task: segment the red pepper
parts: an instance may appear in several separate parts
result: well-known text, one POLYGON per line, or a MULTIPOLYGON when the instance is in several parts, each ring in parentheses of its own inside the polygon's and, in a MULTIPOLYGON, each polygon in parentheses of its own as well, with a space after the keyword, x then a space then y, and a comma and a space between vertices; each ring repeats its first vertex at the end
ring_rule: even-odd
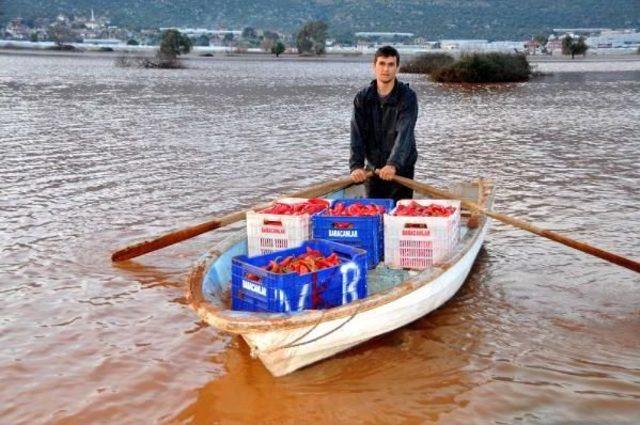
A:
POLYGON ((446 217, 452 215, 456 211, 455 207, 449 206, 446 207, 438 204, 430 204, 424 207, 413 200, 409 205, 398 205, 395 211, 394 215, 399 216, 421 216, 442 217, 446 217))
POLYGON ((360 202, 354 203, 347 207, 341 202, 338 202, 329 210, 328 215, 335 216, 370 216, 383 214, 385 211, 384 207, 372 204, 366 205, 360 202))
MULTIPOLYGON (((287 273, 296 272, 299 274, 309 273, 338 265, 340 261, 339 258, 335 252, 326 257, 323 256, 320 251, 307 247, 306 252, 301 254, 296 257, 290 256, 279 262, 277 260, 272 260, 263 268, 273 273, 287 273)), ((252 280, 259 280, 259 276, 258 278, 252 280)))
POLYGON ((315 255, 316 256, 321 256, 321 252, 318 250, 312 249, 311 247, 307 246, 306 250, 307 254, 315 255))
POLYGON ((328 202, 322 199, 314 198, 307 201, 294 204, 276 203, 272 206, 261 211, 261 213, 283 215, 292 215, 313 214, 319 212, 328 207, 328 202))
POLYGON ((245 276, 245 278, 253 281, 260 281, 260 277, 258 275, 250 273, 247 273, 245 276))
POLYGON ((317 198, 312 198, 307 201, 307 202, 312 204, 316 204, 322 206, 323 209, 328 207, 329 206, 329 202, 323 199, 317 198))

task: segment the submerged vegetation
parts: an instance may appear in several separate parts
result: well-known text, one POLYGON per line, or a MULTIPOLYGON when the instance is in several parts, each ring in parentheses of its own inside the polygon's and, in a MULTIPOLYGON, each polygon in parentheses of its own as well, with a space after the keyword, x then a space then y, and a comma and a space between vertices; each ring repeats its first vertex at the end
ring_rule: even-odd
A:
POLYGON ((493 53, 474 53, 461 55, 457 60, 446 54, 427 54, 419 56, 402 67, 402 72, 417 73, 429 74, 434 81, 446 83, 487 83, 516 82, 527 81, 533 72, 525 54, 493 53))
POLYGON ((527 81, 531 75, 531 68, 525 55, 521 54, 489 53, 473 53, 475 54, 464 55, 458 60, 451 65, 439 68, 432 72, 432 77, 435 81, 442 82, 490 83, 505 82, 514 82, 527 81))
POLYGON ((435 70, 442 67, 450 65, 455 62, 454 58, 450 55, 445 53, 429 53, 425 54, 422 54, 411 60, 401 65, 401 72, 407 73, 430 74, 435 70))
POLYGON ((116 66, 125 67, 161 68, 166 69, 175 69, 184 67, 182 63, 179 59, 179 55, 189 53, 192 47, 192 42, 187 36, 174 29, 170 29, 163 32, 159 48, 154 57, 138 56, 121 56, 116 59, 116 66))

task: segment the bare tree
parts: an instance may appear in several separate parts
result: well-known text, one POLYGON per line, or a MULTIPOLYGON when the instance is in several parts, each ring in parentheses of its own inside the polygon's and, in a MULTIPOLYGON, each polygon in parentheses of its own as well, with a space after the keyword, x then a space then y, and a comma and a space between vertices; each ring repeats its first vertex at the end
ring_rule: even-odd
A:
POLYGON ((298 32, 296 36, 296 44, 300 54, 310 54, 321 55, 325 53, 325 43, 327 36, 328 25, 322 21, 309 21, 303 25, 303 26, 298 32))

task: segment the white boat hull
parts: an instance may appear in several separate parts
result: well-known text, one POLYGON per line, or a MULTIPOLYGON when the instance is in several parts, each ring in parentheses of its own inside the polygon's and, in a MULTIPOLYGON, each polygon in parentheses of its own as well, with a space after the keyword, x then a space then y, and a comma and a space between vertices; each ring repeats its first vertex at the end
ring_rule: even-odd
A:
POLYGON ((278 330, 255 333, 248 333, 242 335, 252 350, 252 355, 257 356, 274 376, 281 376, 350 348, 374 337, 401 327, 437 309, 454 296, 466 279, 481 247, 489 225, 488 219, 479 236, 461 259, 432 281, 408 294, 376 308, 356 313, 355 315, 321 322, 316 325, 287 330, 278 330))

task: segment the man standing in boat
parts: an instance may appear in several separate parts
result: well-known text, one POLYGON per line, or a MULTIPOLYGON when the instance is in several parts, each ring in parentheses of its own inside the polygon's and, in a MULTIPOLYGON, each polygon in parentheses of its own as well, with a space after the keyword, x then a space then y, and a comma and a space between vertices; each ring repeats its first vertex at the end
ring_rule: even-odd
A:
POLYGON ((410 178, 414 178, 414 167, 418 157, 414 132, 418 112, 417 97, 414 91, 408 85, 397 80, 400 58, 397 50, 390 46, 383 46, 376 51, 373 63, 375 78, 369 86, 359 91, 355 97, 351 126, 351 151, 349 163, 352 179, 357 183, 365 182, 367 196, 371 198, 391 198, 395 200, 412 198, 414 191, 392 181, 393 177, 397 175, 410 178), (379 169, 379 175, 366 180, 365 161, 370 168, 379 169))

